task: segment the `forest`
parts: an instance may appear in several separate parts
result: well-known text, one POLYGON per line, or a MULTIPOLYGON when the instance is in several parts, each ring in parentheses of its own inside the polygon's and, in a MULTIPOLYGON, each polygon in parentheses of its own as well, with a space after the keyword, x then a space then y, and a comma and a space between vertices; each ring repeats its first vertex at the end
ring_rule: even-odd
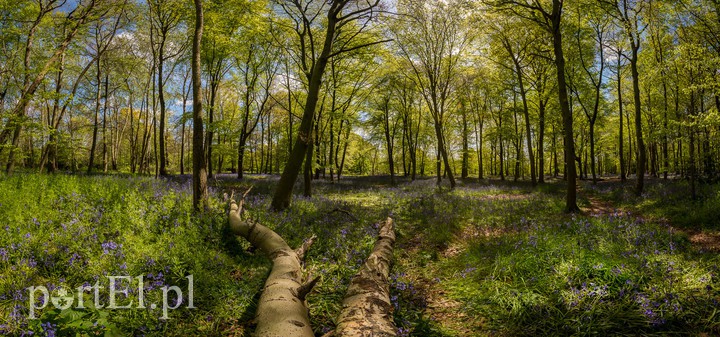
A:
POLYGON ((0 335, 25 336, 611 336, 720 335, 720 256, 720 12, 720 1, 709 0, 0 0, 0 228, 0 335))

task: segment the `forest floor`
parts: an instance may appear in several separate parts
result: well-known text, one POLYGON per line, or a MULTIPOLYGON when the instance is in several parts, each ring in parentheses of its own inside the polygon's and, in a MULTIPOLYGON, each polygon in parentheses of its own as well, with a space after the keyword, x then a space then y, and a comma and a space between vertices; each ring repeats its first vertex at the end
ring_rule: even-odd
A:
MULTIPOLYGON (((720 185, 702 185, 698 200, 689 201, 686 181, 648 179, 646 192, 638 198, 632 194, 632 181, 603 180, 595 184, 583 180, 578 192, 582 214, 564 215, 564 182, 553 180, 534 188, 527 182, 461 180, 457 189, 437 188, 433 179, 410 180, 402 177, 394 187, 387 177, 345 177, 339 182, 315 181, 313 198, 296 195, 289 210, 279 213, 268 211, 277 176, 250 175, 242 182, 227 174, 211 179, 212 212, 201 218, 190 213, 191 185, 186 175, 157 180, 149 177, 18 174, 0 179, 0 218, 7 220, 0 239, 0 332, 18 336, 31 330, 37 335, 86 335, 247 336, 252 330, 255 305, 270 266, 267 258, 227 232, 223 193, 254 187, 245 204, 251 216, 279 233, 294 247, 315 233, 319 238, 307 256, 307 268, 322 279, 308 300, 314 332, 319 336, 332 329, 348 282, 371 249, 378 231, 375 224, 390 215, 395 219, 398 238, 390 283, 395 322, 400 336, 503 336, 720 334, 720 315, 716 315, 720 299, 718 243, 720 223, 715 211, 720 201, 720 185), (107 281, 106 275, 144 276, 147 281, 144 294, 146 303, 160 303, 164 285, 190 286, 186 275, 194 275, 194 309, 171 310, 166 321, 158 309, 104 310, 91 306, 59 310, 49 307, 37 310, 37 319, 29 319, 29 286, 44 285, 51 289, 107 281)), ((137 300, 137 292, 129 291, 128 300, 137 300)))

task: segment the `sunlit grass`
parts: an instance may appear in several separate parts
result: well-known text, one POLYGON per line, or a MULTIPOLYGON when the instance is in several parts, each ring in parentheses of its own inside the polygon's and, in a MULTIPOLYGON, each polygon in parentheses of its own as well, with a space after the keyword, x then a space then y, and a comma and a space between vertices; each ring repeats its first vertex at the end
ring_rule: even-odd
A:
MULTIPOLYGON (((531 189, 529 185, 504 182, 462 183, 454 190, 436 187, 434 179, 403 181, 393 188, 385 178, 352 177, 335 183, 316 180, 312 199, 295 194, 292 207, 281 213, 270 212, 269 205, 277 177, 249 176, 242 183, 223 175, 212 183, 212 213, 201 218, 190 212, 190 182, 123 177, 44 175, 5 176, 0 182, 0 218, 7 219, 0 230, 0 321, 0 330, 14 335, 31 330, 43 336, 46 323, 56 324, 60 335, 78 332, 92 334, 118 330, 127 335, 246 335, 251 331, 256 302, 270 267, 267 259, 227 232, 221 193, 254 187, 246 203, 250 215, 282 235, 293 248, 315 233, 319 237, 307 256, 307 272, 322 277, 316 289, 308 298, 312 324, 318 336, 332 329, 348 283, 372 248, 377 233, 374 224, 390 215, 397 221, 396 263, 390 277, 395 322, 401 336, 564 335, 646 335, 719 333, 720 319, 716 309, 720 299, 717 254, 697 252, 686 237, 658 219, 674 214, 682 222, 696 216, 712 226, 711 203, 718 193, 703 189, 704 200, 684 203, 672 184, 652 185, 644 198, 635 198, 626 186, 586 187, 598 197, 633 211, 595 216, 563 214, 564 202, 562 181, 531 189), (170 320, 160 320, 157 310, 82 310, 71 321, 65 313, 44 309, 38 320, 28 320, 28 285, 76 285, 113 275, 144 275, 158 286, 145 294, 148 301, 159 301, 161 285, 185 285, 188 273, 195 276, 195 310, 181 309, 170 312, 170 320), (630 202, 649 214, 638 220, 630 202), (689 208, 700 205, 700 213, 692 216, 689 208)), ((582 205, 591 201, 581 195, 582 205)))
POLYGON ((641 222, 631 218, 610 215, 596 218, 577 217, 561 223, 543 221, 528 226, 522 234, 480 239, 471 244, 468 252, 453 262, 456 271, 458 264, 477 267, 459 277, 447 279, 452 295, 467 303, 469 311, 489 319, 489 330, 514 335, 629 335, 663 333, 698 333, 704 331, 717 333, 720 321, 715 315, 718 297, 718 258, 713 255, 697 255, 689 249, 684 237, 673 233, 667 226, 641 222))

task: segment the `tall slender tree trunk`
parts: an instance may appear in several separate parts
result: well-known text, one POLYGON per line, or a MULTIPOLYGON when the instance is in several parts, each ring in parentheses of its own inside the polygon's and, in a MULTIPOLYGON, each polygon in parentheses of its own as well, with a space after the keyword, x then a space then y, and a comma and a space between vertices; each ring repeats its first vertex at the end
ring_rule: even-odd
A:
POLYGON ((535 161, 532 143, 529 110, 528 106, 526 90, 524 84, 524 80, 522 74, 522 69, 518 60, 514 56, 513 59, 515 66, 515 71, 517 75, 518 84, 520 91, 521 98, 523 106, 523 112, 525 124, 526 138, 526 142, 530 166, 532 186, 537 186, 535 161))
POLYGON ((275 191, 272 202, 271 207, 276 210, 282 210, 289 207, 292 195, 292 190, 300 171, 302 164, 305 159, 308 148, 312 146, 312 127, 322 82, 322 78, 332 52, 333 42, 336 34, 335 30, 339 19, 333 14, 331 9, 328 15, 325 38, 322 51, 312 68, 309 78, 308 93, 302 119, 297 138, 275 191))
POLYGON ((201 77, 201 56, 200 52, 201 48, 203 28, 203 15, 202 0, 194 0, 195 10, 195 31, 193 39, 192 54, 192 75, 193 97, 193 206, 196 211, 202 212, 208 208, 208 194, 207 181, 206 162, 204 156, 202 99, 201 86, 202 82, 201 77))
POLYGON ((456 184, 454 177, 454 175, 451 164, 450 164, 448 152, 444 141, 444 137, 442 127, 442 122, 438 120, 435 124, 436 135, 438 138, 438 146, 442 159, 444 163, 445 171, 450 182, 450 187, 454 188, 456 184))
POLYGON ((462 160, 461 179, 467 179, 468 175, 469 163, 469 150, 468 141, 469 133, 468 126, 467 111, 463 106, 461 115, 462 121, 462 160))
MULTIPOLYGON (((690 181, 691 193, 691 197, 693 200, 697 198, 696 187, 696 175, 697 167, 696 169, 695 140, 695 132, 694 125, 688 126, 689 140, 689 161, 688 168, 690 181)), ((690 96, 690 115, 693 116, 695 115, 695 96, 694 91, 691 91, 690 96)), ((692 77, 692 71, 690 76, 692 77)))
POLYGON ((89 158, 87 173, 89 174, 93 172, 94 166, 95 153, 97 145, 97 141, 99 124, 99 115, 101 95, 101 77, 100 56, 96 60, 96 81, 97 85, 96 89, 95 106, 93 126, 93 131, 91 144, 89 158))
POLYGON ((213 143, 214 133, 214 111, 216 102, 217 92, 219 85, 215 79, 212 79, 210 87, 210 105, 208 111, 208 126, 206 131, 205 140, 205 150, 206 154, 207 170, 208 178, 212 178, 212 172, 213 167, 212 158, 213 143))
POLYGON ((517 109, 514 107, 513 112, 515 132, 515 139, 513 143, 515 150, 516 157, 514 163, 514 175, 513 179, 516 183, 519 180, 521 172, 521 149, 522 137, 518 126, 517 109))
POLYGON ((639 81, 639 74, 637 66, 638 58, 639 41, 635 41, 631 39, 632 50, 631 63, 631 69, 633 81, 634 100, 635 108, 635 121, 636 143, 637 150, 636 177, 635 193, 638 197, 642 194, 644 187, 644 181, 646 158, 646 153, 642 131, 642 120, 641 103, 639 81))
POLYGON ((597 165, 596 161, 595 148, 595 136, 594 138, 595 130, 595 122, 594 118, 589 124, 589 131, 590 153, 590 157, 591 171, 593 184, 597 184, 596 165, 597 165))
POLYGON ((396 184, 395 178, 394 159, 394 155, 393 151, 394 147, 394 138, 395 130, 391 130, 390 121, 390 98, 386 96, 384 103, 382 107, 383 117, 383 126, 386 143, 387 152, 388 158, 388 162, 391 179, 391 184, 394 185, 396 184))
POLYGON ((561 28, 562 0, 553 0, 552 21, 552 25, 553 45, 557 75, 559 100, 562 114, 564 132, 565 154, 565 159, 567 174, 566 212, 578 212, 576 185, 576 172, 574 162, 575 153, 573 123, 573 117, 570 110, 565 73, 565 61, 563 51, 561 28))
POLYGON ((619 151, 618 151, 620 166, 620 178, 622 182, 626 182, 626 169, 624 157, 624 148, 623 125, 623 107, 624 105, 622 99, 622 84, 621 65, 620 56, 618 56, 617 85, 618 102, 619 120, 619 129, 618 127, 619 134, 618 145, 619 151))
POLYGON ((102 131, 102 135, 103 141, 102 145, 103 157, 103 172, 107 173, 108 169, 107 136, 107 121, 108 99, 109 75, 107 72, 105 75, 105 82, 104 101, 103 112, 102 131))
POLYGON ((162 176, 167 176, 168 174, 166 166, 166 137, 165 133, 166 125, 166 107, 164 95, 164 73, 163 69, 164 63, 164 54, 165 34, 163 33, 161 37, 161 40, 158 52, 158 69, 157 73, 158 93, 158 97, 160 108, 159 137, 159 174, 162 176))
POLYGON ((312 197, 312 161, 314 146, 312 143, 310 143, 306 152, 306 157, 304 163, 304 184, 303 195, 306 197, 312 197))
POLYGON ((244 165, 245 151, 247 139, 247 136, 243 133, 240 137, 238 151, 237 174, 237 178, 239 179, 243 179, 244 177, 244 165))
POLYGON ((539 104, 539 108, 538 112, 539 114, 538 137, 538 183, 545 183, 545 173, 544 166, 545 168, 544 148, 545 126, 545 121, 546 103, 541 97, 539 104))
POLYGON ((179 161, 180 167, 180 174, 183 175, 185 174, 185 168, 184 164, 185 158, 185 148, 186 134, 185 130, 187 121, 185 116, 187 107, 187 91, 185 90, 187 77, 186 76, 183 85, 183 96, 182 111, 181 138, 181 148, 179 161))
POLYGON ((483 140, 483 122, 481 118, 477 115, 480 114, 476 111, 477 120, 474 124, 476 140, 476 151, 478 166, 478 180, 484 180, 483 155, 483 150, 482 146, 483 140))

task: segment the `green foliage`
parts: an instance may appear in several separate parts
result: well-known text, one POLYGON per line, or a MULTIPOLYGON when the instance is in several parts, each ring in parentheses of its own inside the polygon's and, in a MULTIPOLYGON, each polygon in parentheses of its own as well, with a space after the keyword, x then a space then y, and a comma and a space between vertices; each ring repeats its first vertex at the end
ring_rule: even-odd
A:
MULTIPOLYGON (((389 187, 389 178, 354 177, 334 183, 315 181, 316 198, 296 197, 293 206, 281 214, 268 211, 275 178, 251 177, 240 186, 235 180, 218 179, 211 201, 214 211, 203 217, 192 214, 189 182, 145 178, 19 174, 0 180, 0 217, 7 220, 0 243, 0 311, 2 332, 68 335, 248 335, 259 295, 269 270, 269 261, 228 232, 219 191, 244 190, 248 184, 255 187, 245 203, 252 217, 281 234, 293 248, 315 233, 319 237, 307 255, 306 270, 322 279, 308 299, 313 327, 318 336, 332 329, 348 283, 369 253, 378 232, 374 224, 388 216, 396 218, 398 239, 390 282, 395 322, 401 336, 528 335, 634 335, 719 333, 720 323, 715 312, 719 286, 717 256, 695 250, 686 236, 655 220, 656 214, 681 223, 692 208, 699 209, 701 221, 711 221, 711 205, 718 202, 717 190, 707 187, 699 201, 682 203, 684 183, 651 183, 645 196, 638 199, 613 182, 583 187, 598 197, 635 204, 650 216, 644 220, 622 211, 594 217, 560 215, 563 208, 562 184, 553 182, 533 191, 523 183, 466 183, 453 190, 437 190, 433 180, 401 181, 398 187, 389 187), (49 307, 35 312, 38 319, 29 319, 29 286, 71 288, 100 281, 100 304, 108 304, 108 275, 144 276, 146 309, 107 310, 95 307, 90 293, 84 294, 85 309, 58 310, 49 307), (189 285, 186 275, 194 275, 194 309, 169 310, 169 320, 160 319, 162 311, 148 306, 162 301, 161 286, 176 285, 185 291, 189 285), (442 303, 458 303, 444 308, 442 303)), ((118 295, 119 305, 139 301, 134 278, 127 296, 118 295)))
MULTIPOLYGON (((466 254, 442 263, 452 297, 466 304, 469 314, 487 319, 482 329, 491 334, 531 336, 546 335, 634 335, 719 333, 720 323, 716 315, 718 280, 718 256, 693 249, 687 237, 665 224, 636 217, 620 211, 601 216, 559 217, 542 211, 543 207, 531 205, 519 207, 532 218, 518 220, 509 219, 502 225, 493 227, 495 231, 470 240, 466 254)), ((689 208, 687 204, 682 206, 686 213, 689 208)))

